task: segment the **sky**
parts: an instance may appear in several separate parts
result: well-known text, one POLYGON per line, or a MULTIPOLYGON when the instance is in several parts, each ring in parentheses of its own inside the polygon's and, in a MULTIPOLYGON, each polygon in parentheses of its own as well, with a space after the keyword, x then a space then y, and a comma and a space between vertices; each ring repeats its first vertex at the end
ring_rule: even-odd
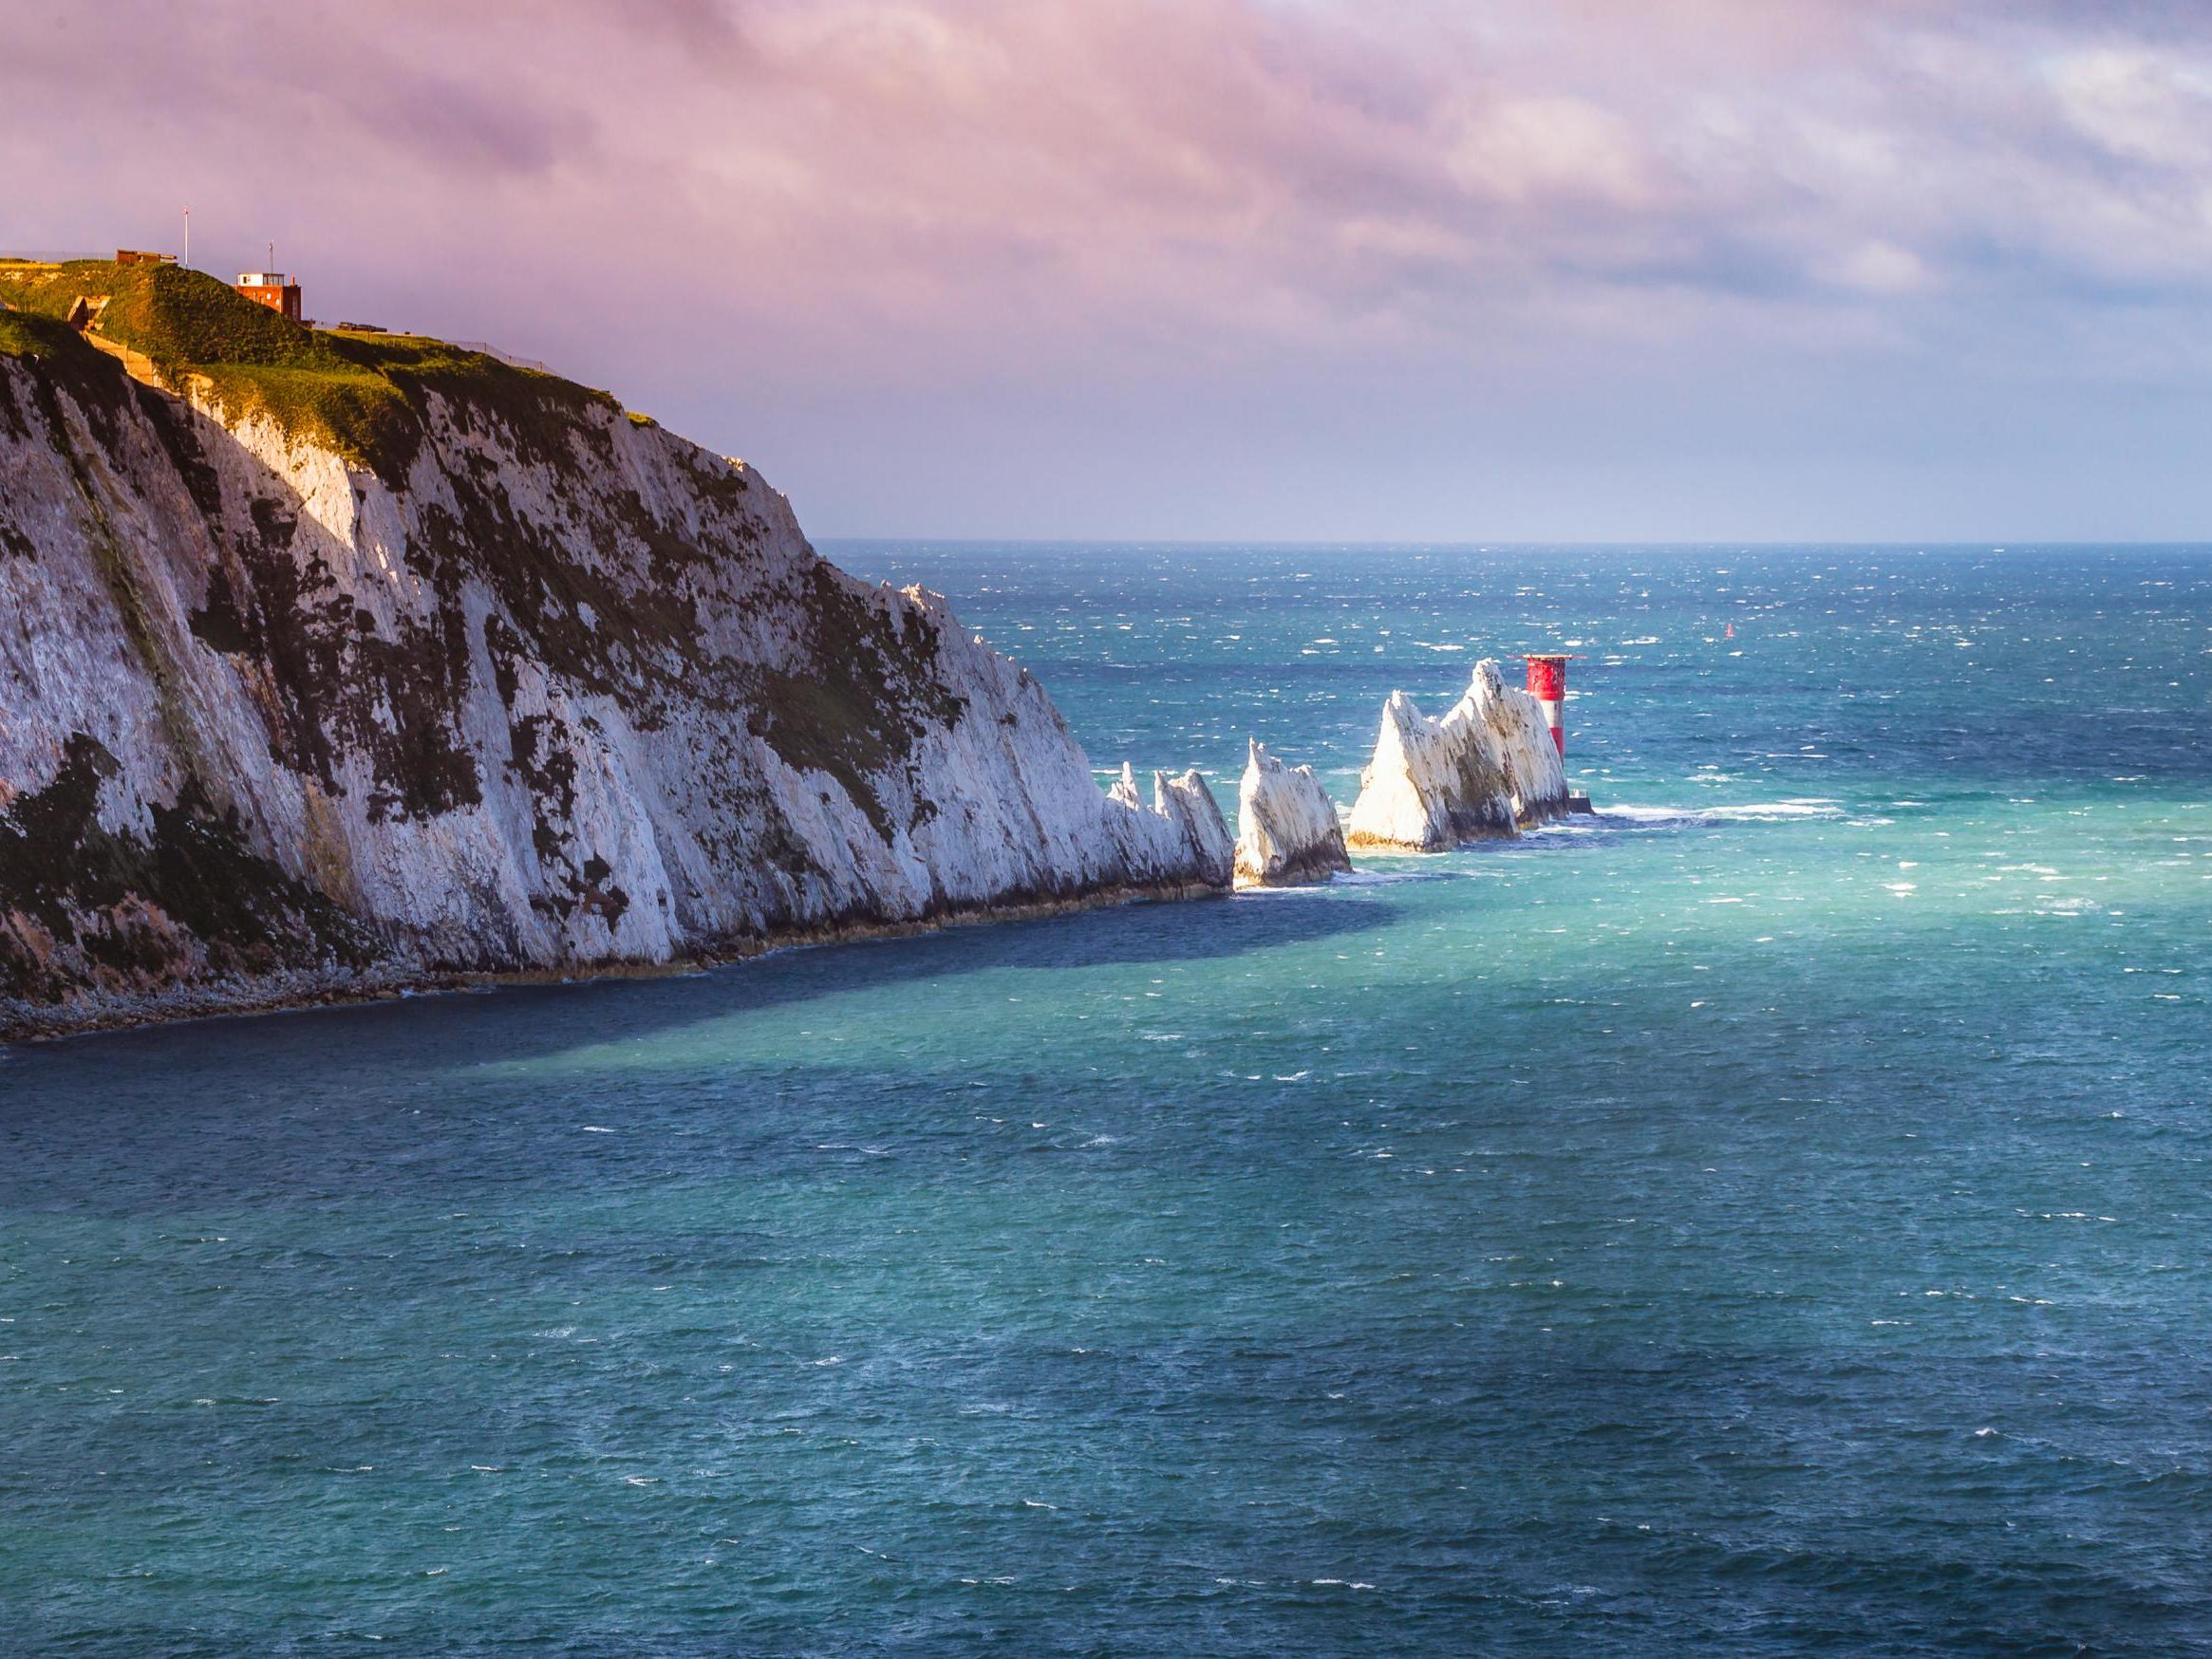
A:
POLYGON ((190 205, 193 264, 226 276, 275 260, 304 285, 308 314, 489 342, 553 366, 765 473, 815 535, 1285 540, 2188 540, 2212 533, 2212 5, 2016 0, 0 0, 0 252, 177 248, 190 205))

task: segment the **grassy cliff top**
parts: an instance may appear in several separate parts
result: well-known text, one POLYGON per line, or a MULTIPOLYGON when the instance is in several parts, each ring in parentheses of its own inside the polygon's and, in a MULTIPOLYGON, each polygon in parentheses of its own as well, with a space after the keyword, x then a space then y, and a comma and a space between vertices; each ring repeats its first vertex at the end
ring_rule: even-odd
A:
POLYGON ((328 443, 354 463, 397 482, 419 447, 426 393, 434 392, 496 416, 544 459, 563 456, 567 430, 590 409, 618 410, 609 395, 423 336, 320 330, 293 323, 203 272, 177 267, 88 260, 51 265, 0 259, 0 301, 20 315, 0 314, 0 356, 51 351, 56 342, 48 323, 59 323, 81 295, 108 301, 93 326, 99 336, 148 357, 167 382, 180 387, 189 374, 204 376, 234 413, 264 412, 291 433, 328 443))
MULTIPOLYGON (((25 311, 0 311, 0 357, 46 355, 75 342, 73 332, 55 319, 25 311)), ((5 284, 5 277, 0 275, 0 286, 5 284)), ((0 295, 6 292, 5 287, 0 287, 0 295)))

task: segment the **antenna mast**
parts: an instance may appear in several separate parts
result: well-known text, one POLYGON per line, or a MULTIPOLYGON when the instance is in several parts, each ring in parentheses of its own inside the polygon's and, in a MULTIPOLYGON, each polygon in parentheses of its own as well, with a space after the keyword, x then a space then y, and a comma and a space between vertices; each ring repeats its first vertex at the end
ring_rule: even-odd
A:
POLYGON ((186 268, 190 268, 190 214, 189 205, 183 207, 183 244, 180 264, 186 268))

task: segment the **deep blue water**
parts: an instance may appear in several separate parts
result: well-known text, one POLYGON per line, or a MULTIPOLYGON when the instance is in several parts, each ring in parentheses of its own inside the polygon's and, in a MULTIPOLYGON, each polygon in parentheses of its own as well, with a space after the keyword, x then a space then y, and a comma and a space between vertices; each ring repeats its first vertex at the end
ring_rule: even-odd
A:
POLYGON ((2201 550, 1165 550, 851 544, 826 550, 856 571, 930 584, 1045 680, 1097 765, 1204 765, 1230 795, 1247 732, 1313 764, 1345 802, 1391 686, 1440 711, 1480 653, 1574 648, 1569 768, 1607 815, 1513 845, 1382 864, 1329 890, 1109 912, 778 958, 683 979, 448 997, 105 1036, 0 1055, 0 1650, 11 1654, 2166 1654, 2212 1650, 2212 563, 2201 550))

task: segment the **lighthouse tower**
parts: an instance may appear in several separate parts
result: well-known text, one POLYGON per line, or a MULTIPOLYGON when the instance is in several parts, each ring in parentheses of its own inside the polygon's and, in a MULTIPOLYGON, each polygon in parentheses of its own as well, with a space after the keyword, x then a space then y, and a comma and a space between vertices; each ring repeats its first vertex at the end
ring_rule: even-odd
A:
POLYGON ((1563 709, 1565 693, 1566 663, 1572 659, 1565 654, 1528 654, 1527 659, 1527 690, 1542 703, 1547 722, 1562 758, 1565 753, 1563 709))
MULTIPOLYGON (((1565 755, 1563 711, 1565 695, 1565 664, 1573 659, 1567 654, 1528 654, 1527 691, 1539 701, 1563 764, 1565 755)), ((1594 811, 1589 794, 1569 789, 1566 805, 1569 813, 1592 814, 1594 811)))

